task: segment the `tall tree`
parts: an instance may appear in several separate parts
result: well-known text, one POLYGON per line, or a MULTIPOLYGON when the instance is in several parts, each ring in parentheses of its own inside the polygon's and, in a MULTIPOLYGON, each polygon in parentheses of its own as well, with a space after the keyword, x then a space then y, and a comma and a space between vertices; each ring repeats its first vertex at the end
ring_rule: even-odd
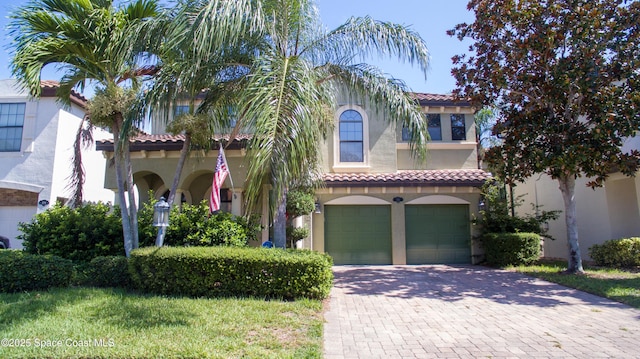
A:
POLYGON ((147 91, 146 101, 154 110, 154 116, 168 124, 167 130, 175 134, 184 134, 185 139, 176 168, 168 199, 170 206, 174 201, 183 168, 191 148, 192 143, 200 148, 207 148, 215 131, 228 131, 233 115, 234 97, 251 64, 251 53, 247 51, 245 45, 253 29, 260 25, 255 22, 261 9, 250 0, 216 1, 186 0, 178 3, 176 7, 146 25, 143 34, 151 45, 148 50, 157 55, 158 62, 153 84, 147 91), (196 48, 195 44, 202 44, 196 48))
POLYGON ((411 144, 416 153, 424 158, 428 133, 423 114, 403 82, 386 77, 378 68, 357 61, 375 55, 391 56, 419 67, 426 76, 429 54, 425 43, 419 34, 404 26, 374 20, 370 18, 352 18, 334 30, 327 32, 320 22, 316 6, 312 0, 263 0, 262 4, 263 24, 247 46, 255 51, 255 57, 242 89, 239 94, 238 109, 239 118, 238 127, 249 128, 255 133, 248 145, 248 175, 244 190, 249 212, 257 205, 265 184, 271 185, 273 198, 271 210, 274 220, 274 239, 276 247, 284 247, 286 242, 286 190, 318 175, 320 161, 319 146, 333 126, 333 112, 337 106, 336 94, 346 91, 355 96, 369 99, 387 114, 385 118, 392 122, 401 122, 412 131, 411 144))
POLYGON ((137 247, 137 221, 132 172, 129 157, 129 136, 131 129, 131 118, 139 77, 148 74, 148 70, 140 66, 139 52, 135 51, 136 46, 130 41, 132 34, 136 34, 141 23, 155 16, 159 10, 156 0, 134 0, 119 8, 114 7, 112 0, 33 0, 13 13, 10 27, 15 46, 12 61, 12 74, 36 96, 40 95, 40 78, 43 67, 51 64, 58 65, 63 72, 57 95, 62 102, 68 101, 72 89, 77 88, 82 90, 87 82, 95 83, 98 88, 89 108, 92 124, 109 127, 114 136, 114 157, 119 200, 121 207, 125 252, 128 257, 131 249, 137 247), (128 206, 124 192, 128 193, 128 206))
POLYGON ((470 97, 474 103, 481 105, 497 104, 502 113, 493 132, 502 134, 503 144, 488 150, 486 157, 497 173, 509 182, 522 181, 536 173, 546 173, 558 182, 564 200, 568 247, 568 273, 583 272, 577 227, 575 191, 576 178, 583 176, 589 177, 589 186, 601 186, 610 173, 619 171, 627 175, 635 175, 640 163, 640 151, 622 152, 621 146, 624 138, 634 136, 640 125, 640 3, 636 1, 610 0, 471 0, 467 8, 475 12, 475 23, 458 25, 448 34, 475 40, 471 57, 455 56, 453 73, 457 80, 459 94, 470 97))

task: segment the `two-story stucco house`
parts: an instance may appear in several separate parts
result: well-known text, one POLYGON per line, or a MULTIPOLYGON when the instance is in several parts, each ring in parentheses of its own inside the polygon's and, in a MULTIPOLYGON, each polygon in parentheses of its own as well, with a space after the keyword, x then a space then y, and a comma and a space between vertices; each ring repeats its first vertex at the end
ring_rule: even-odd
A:
MULTIPOLYGON (((366 105, 344 101, 335 111, 335 130, 321 146, 325 187, 316 192, 317 210, 307 219, 312 235, 304 241, 303 247, 329 253, 337 264, 412 264, 435 263, 474 263, 479 247, 472 242, 474 230, 471 224, 472 215, 477 213, 481 186, 489 176, 487 172, 477 169, 477 157, 473 117, 474 109, 466 102, 456 101, 448 95, 415 94, 423 109, 431 137, 427 164, 418 164, 411 155, 406 130, 384 120, 383 114, 366 105)), ((172 181, 184 137, 167 135, 162 125, 154 124, 150 134, 141 135, 132 140, 131 155, 135 181, 141 201, 146 200, 148 191, 153 190, 157 197, 166 194, 172 181)), ((184 168, 177 195, 186 203, 196 203, 209 197, 217 151, 193 152, 184 168)), ((225 152, 235 187, 231 192, 229 178, 221 192, 223 208, 235 214, 243 214, 242 188, 246 172, 243 142, 248 137, 242 136, 233 140, 225 152)), ((267 210, 269 197, 265 195, 263 202, 263 242, 269 239, 267 210)), ((113 141, 98 142, 97 149, 104 151, 106 157, 113 156, 113 141)), ((104 186, 115 191, 116 185, 113 170, 108 170, 104 186)))
MULTIPOLYGON (((22 248, 20 240, 16 240, 19 222, 29 222, 35 214, 48 208, 58 200, 65 200, 70 192, 66 189, 71 170, 72 147, 79 124, 85 114, 86 99, 77 93, 72 94, 70 107, 66 108, 58 102, 55 93, 59 83, 52 81, 42 81, 42 96, 38 99, 34 99, 13 80, 0 80, 0 235, 9 239, 11 248, 22 248)), ((87 178, 84 190, 86 201, 113 200, 113 193, 102 188, 105 166, 105 158, 93 148, 82 151, 87 178)), ((95 136, 105 137, 106 132, 97 130, 95 136)))

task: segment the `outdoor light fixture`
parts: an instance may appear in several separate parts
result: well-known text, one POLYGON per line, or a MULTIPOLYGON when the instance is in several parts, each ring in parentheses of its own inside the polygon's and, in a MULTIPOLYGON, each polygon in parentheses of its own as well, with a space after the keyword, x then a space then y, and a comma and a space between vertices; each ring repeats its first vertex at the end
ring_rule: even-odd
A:
POLYGON ((315 208, 314 213, 316 214, 320 214, 321 212, 321 206, 319 202, 317 200, 315 203, 315 208))
POLYGON ((158 227, 158 232, 156 240, 156 246, 160 248, 163 244, 166 229, 169 225, 169 219, 170 207, 168 203, 166 202, 164 197, 161 197, 159 201, 154 205, 154 217, 153 226, 158 227))
POLYGON ((486 207, 486 205, 485 201, 483 197, 481 197, 478 203, 478 210, 481 211, 485 211, 486 207))
POLYGON ((394 202, 399 203, 403 201, 404 200, 403 197, 394 197, 393 200, 394 202))

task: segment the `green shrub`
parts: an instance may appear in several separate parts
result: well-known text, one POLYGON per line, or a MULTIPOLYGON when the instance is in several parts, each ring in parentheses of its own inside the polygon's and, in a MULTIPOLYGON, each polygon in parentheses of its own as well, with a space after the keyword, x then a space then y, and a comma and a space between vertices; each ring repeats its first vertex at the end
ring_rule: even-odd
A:
MULTIPOLYGON (((246 246, 249 239, 254 238, 260 227, 254 220, 238 217, 226 212, 219 212, 213 215, 209 216, 208 202, 204 201, 196 205, 183 204, 182 209, 175 206, 171 209, 169 226, 166 231, 164 245, 181 246, 246 246)), ((153 226, 153 207, 157 201, 153 200, 144 204, 138 214, 140 243, 141 247, 154 245, 157 234, 157 228, 153 226)))
POLYGON ((303 297, 323 299, 328 296, 332 283, 333 276, 331 268, 332 260, 328 255, 309 251, 295 251, 258 248, 218 247, 168 247, 156 248, 150 247, 132 251, 129 263, 129 268, 135 287, 145 292, 198 297, 241 296, 294 299, 303 297))
POLYGON ((296 241, 309 237, 310 233, 309 229, 305 227, 299 227, 287 226, 286 231, 286 235, 290 248, 296 248, 296 241))
POLYGON ((128 269, 128 261, 126 257, 122 256, 103 256, 94 258, 88 263, 83 263, 76 267, 77 276, 76 277, 76 284, 84 286, 103 287, 121 287, 126 288, 131 287, 131 281, 128 269))
POLYGON ((314 211, 315 207, 315 199, 314 192, 311 190, 296 189, 298 190, 292 190, 287 193, 286 203, 286 207, 287 215, 292 219, 303 215, 307 215, 314 211))
POLYGON ((589 248, 589 254, 596 264, 596 265, 610 267, 635 267, 640 266, 640 237, 609 240, 601 244, 596 244, 589 248))
POLYGON ((493 182, 487 182, 482 188, 482 194, 486 209, 479 211, 479 218, 474 219, 474 224, 480 225, 484 233, 537 233, 550 238, 546 233, 544 224, 559 217, 560 211, 546 211, 542 210, 538 207, 532 206, 536 214, 523 216, 517 215, 512 216, 510 212, 515 212, 515 208, 521 206, 523 201, 521 197, 514 198, 511 204, 507 199, 505 185, 500 182, 497 181, 493 182))
POLYGON ((100 256, 119 255, 124 255, 123 236, 119 208, 113 209, 105 203, 87 204, 75 209, 58 203, 50 209, 36 215, 31 223, 20 223, 19 228, 22 233, 17 237, 23 240, 25 251, 32 254, 49 254, 77 261, 89 261, 93 258, 100 256))
POLYGON ((529 264, 540 258, 541 250, 541 236, 535 233, 486 233, 481 238, 481 244, 485 251, 486 261, 491 265, 502 267, 510 265, 518 265, 529 264))
POLYGON ((1 274, 0 287, 0 292, 15 292, 46 289, 52 287, 64 287, 69 286, 74 270, 73 261, 56 256, 48 255, 36 255, 14 250, 4 250, 0 252, 0 267, 2 270, 1 274))

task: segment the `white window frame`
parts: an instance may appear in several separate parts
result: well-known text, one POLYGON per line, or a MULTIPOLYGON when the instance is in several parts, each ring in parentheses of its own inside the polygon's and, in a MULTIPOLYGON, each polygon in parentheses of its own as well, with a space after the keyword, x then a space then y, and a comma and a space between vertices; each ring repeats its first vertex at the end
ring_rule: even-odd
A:
POLYGON ((13 125, 15 126, 2 126, 2 128, 20 128, 20 142, 17 148, 10 150, 0 150, 0 153, 17 153, 21 152, 24 144, 24 139, 25 125, 27 114, 27 104, 23 101, 17 101, 15 102, 4 102, 0 103, 1 106, 22 105, 23 107, 22 120, 22 124, 19 126, 13 125))

